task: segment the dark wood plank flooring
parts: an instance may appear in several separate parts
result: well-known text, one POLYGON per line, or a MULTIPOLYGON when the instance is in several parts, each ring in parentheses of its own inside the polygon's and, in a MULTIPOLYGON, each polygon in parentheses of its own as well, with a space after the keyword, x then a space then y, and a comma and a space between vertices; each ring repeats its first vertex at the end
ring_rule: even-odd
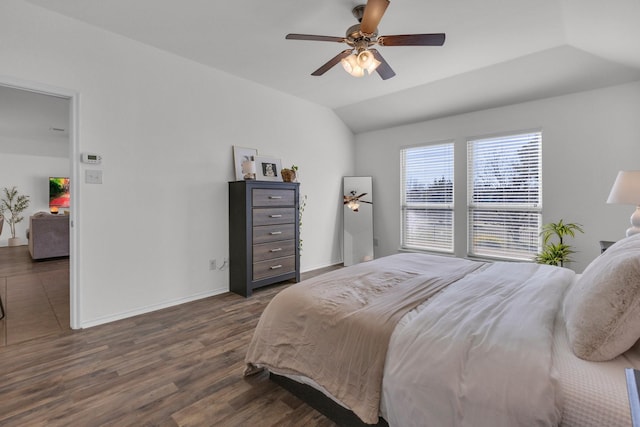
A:
MULTIPOLYGON (((242 376, 244 355, 259 316, 272 297, 291 284, 280 284, 258 290, 248 299, 229 293, 79 331, 67 331, 0 348, 0 426, 335 426, 331 421, 273 382, 264 374, 246 378, 242 376)), ((303 278, 316 274, 308 273, 303 278)))

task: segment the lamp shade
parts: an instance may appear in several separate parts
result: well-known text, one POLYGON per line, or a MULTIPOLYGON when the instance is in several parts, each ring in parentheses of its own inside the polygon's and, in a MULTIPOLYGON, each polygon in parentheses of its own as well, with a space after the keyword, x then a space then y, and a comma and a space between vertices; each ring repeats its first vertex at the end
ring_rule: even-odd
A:
POLYGON ((631 227, 627 229, 626 234, 628 237, 640 233, 640 171, 620 171, 617 176, 606 203, 615 204, 622 204, 635 205, 636 209, 630 219, 631 227))
POLYGON ((607 204, 617 204, 640 205, 640 171, 620 171, 617 176, 607 200, 607 204))

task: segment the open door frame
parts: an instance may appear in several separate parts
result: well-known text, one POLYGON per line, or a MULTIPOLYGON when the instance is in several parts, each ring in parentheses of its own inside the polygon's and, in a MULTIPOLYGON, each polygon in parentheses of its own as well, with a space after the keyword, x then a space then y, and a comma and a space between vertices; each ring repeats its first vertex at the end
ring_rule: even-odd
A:
POLYGON ((22 90, 69 99, 70 103, 69 143, 71 187, 70 218, 70 258, 69 262, 70 288, 69 292, 70 298, 69 304, 70 312, 70 328, 79 330, 81 323, 81 309, 80 305, 81 288, 79 279, 80 275, 79 268, 80 262, 79 239, 77 226, 80 215, 80 162, 78 130, 79 96, 78 92, 66 89, 0 75, 0 85, 22 90))

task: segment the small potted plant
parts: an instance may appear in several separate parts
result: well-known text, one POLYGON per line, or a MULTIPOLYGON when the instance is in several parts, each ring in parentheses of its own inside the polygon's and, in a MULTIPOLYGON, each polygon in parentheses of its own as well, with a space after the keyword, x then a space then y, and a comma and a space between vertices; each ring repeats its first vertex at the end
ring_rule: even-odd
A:
POLYGON ((291 168, 283 168, 281 171, 282 177, 284 182, 295 182, 298 168, 296 165, 292 165, 291 168))
POLYGON ((542 252, 536 258, 536 262, 540 264, 554 265, 563 267, 565 262, 571 262, 570 255, 574 253, 570 246, 563 241, 565 236, 575 237, 576 232, 583 233, 582 226, 576 223, 564 223, 562 219, 557 223, 549 223, 544 225, 540 234, 543 238, 543 245, 542 252), (548 242, 554 236, 558 238, 558 242, 548 242))
POLYGON ((10 228, 12 237, 8 241, 8 246, 16 246, 19 244, 19 240, 16 236, 16 232, 15 225, 24 219, 24 217, 20 215, 30 204, 29 196, 19 195, 16 187, 15 186, 10 189, 5 187, 3 190, 3 195, 0 201, 0 216, 5 218, 10 228), (7 211, 10 215, 4 215, 7 211))

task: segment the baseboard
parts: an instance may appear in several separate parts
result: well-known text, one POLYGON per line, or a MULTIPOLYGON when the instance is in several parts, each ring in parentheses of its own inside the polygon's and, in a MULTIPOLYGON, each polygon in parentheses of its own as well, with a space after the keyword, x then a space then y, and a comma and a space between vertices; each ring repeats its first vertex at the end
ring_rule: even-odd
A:
MULTIPOLYGON (((7 240, 3 240, 5 241, 0 241, 0 247, 10 247, 7 240)), ((24 242, 17 245, 11 246, 12 247, 17 247, 28 246, 28 242, 24 242)))
POLYGON ((315 266, 307 267, 303 270, 301 268, 301 273, 306 273, 325 268, 332 267, 336 265, 340 265, 344 263, 341 259, 337 261, 332 261, 329 263, 315 266))
POLYGON ((229 292, 228 288, 219 288, 213 290, 170 301, 144 307, 134 310, 132 310, 81 322, 79 327, 82 329, 88 328, 140 315, 171 307, 214 296, 229 292))

